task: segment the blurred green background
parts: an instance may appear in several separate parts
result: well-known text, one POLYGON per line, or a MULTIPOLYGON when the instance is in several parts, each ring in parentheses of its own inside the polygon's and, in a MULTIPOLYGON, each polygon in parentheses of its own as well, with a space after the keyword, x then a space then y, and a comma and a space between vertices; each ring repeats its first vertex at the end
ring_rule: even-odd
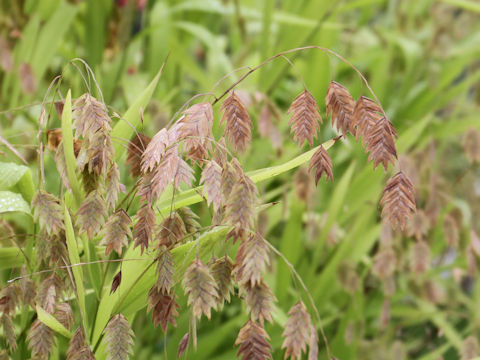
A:
MULTIPOLYGON (((260 185, 263 202, 280 202, 261 213, 259 222, 266 239, 282 251, 303 278, 319 310, 332 352, 338 359, 469 359, 466 348, 478 340, 480 328, 480 286, 477 282, 480 247, 472 240, 480 230, 480 137, 480 2, 473 0, 170 0, 84 0, 0 0, 0 135, 23 155, 35 175, 38 126, 42 101, 61 100, 70 87, 75 98, 88 90, 103 98, 113 114, 123 114, 136 97, 147 86, 168 56, 166 67, 150 104, 144 111, 144 132, 151 136, 168 122, 180 107, 195 94, 212 92, 217 96, 250 68, 281 51, 308 45, 328 47, 344 56, 365 75, 399 134, 400 164, 416 184, 418 208, 422 214, 405 234, 382 231, 377 204, 386 178, 382 170, 373 171, 361 146, 352 137, 337 144, 329 151, 334 162, 334 184, 321 182, 315 191, 303 175, 305 168, 260 185), (411 270, 413 238, 417 233, 429 244, 431 255, 430 268, 419 275, 411 270), (396 255, 395 275, 384 280, 375 253, 387 241, 393 241, 396 255), (61 86, 48 88, 55 77, 62 74, 61 86), (300 186, 307 186, 308 202, 298 192, 300 186), (385 290, 391 280, 396 284, 393 294, 385 290), (79 58, 84 60, 91 68, 97 83, 79 58)), ((256 72, 236 87, 247 103, 254 125, 254 140, 247 153, 239 158, 248 171, 285 162, 301 152, 289 137, 286 109, 305 84, 318 101, 324 118, 324 98, 331 79, 345 85, 354 97, 371 96, 354 71, 345 64, 315 49, 288 55, 295 69, 281 57, 256 72), (279 118, 270 134, 261 134, 258 129, 261 100, 267 98, 279 112, 279 118)), ((234 359, 234 340, 247 315, 237 298, 221 312, 215 313, 210 323, 203 319, 198 329, 199 345, 196 353, 190 348, 187 359, 234 359)), ((175 358, 178 342, 188 329, 188 312, 181 310, 177 329, 171 329, 165 338, 141 310, 134 320, 135 359, 163 359, 165 340, 170 358, 175 358)), ((281 333, 288 309, 298 300, 299 294, 306 299, 282 261, 274 261, 267 278, 278 300, 274 325, 267 325, 276 359, 283 358, 281 333)), ((48 191, 57 192, 60 184, 51 154, 46 157, 48 191)), ((19 161, 4 144, 0 144, 0 161, 19 161)), ((318 144, 336 135, 325 120, 318 144)), ((194 207, 205 225, 211 220, 205 204, 194 207)), ((51 108, 47 128, 59 127, 60 119, 51 108)), ((132 184, 126 168, 122 168, 122 183, 132 184)), ((217 104, 215 134, 219 135, 217 104)), ((322 360, 326 351, 320 339, 322 360)), ((2 285, 10 273, 3 273, 2 285)))

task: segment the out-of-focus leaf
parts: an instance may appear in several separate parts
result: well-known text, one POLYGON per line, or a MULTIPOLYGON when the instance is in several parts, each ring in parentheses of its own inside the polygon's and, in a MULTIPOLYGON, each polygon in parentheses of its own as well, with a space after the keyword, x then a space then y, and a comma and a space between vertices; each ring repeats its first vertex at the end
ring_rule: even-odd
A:
POLYGON ((21 194, 14 193, 10 191, 0 191, 0 213, 15 212, 22 212, 27 214, 31 214, 30 211, 30 207, 28 203, 24 200, 21 194))

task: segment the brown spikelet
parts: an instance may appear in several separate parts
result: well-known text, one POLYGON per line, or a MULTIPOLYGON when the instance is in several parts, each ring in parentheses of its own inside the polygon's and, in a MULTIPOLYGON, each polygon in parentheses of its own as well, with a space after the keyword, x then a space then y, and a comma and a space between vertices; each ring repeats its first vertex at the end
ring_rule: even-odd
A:
POLYGON ((269 338, 268 335, 262 326, 251 320, 249 320, 241 329, 235 342, 235 346, 239 346, 237 357, 241 357, 242 360, 263 360, 272 359, 271 352, 272 348, 268 342, 269 338))
POLYGON ((64 302, 56 305, 55 316, 55 317, 65 328, 70 329, 73 325, 74 321, 74 317, 72 309, 68 303, 64 302))
POLYGON ((142 174, 141 165, 142 157, 145 150, 149 144, 151 140, 149 137, 141 133, 136 133, 132 138, 129 143, 126 163, 129 167, 129 171, 132 176, 136 178, 142 174))
POLYGON ((3 334, 6 340, 6 342, 12 353, 13 353, 17 350, 17 345, 14 325, 12 319, 8 314, 4 313, 1 318, 1 323, 3 330, 3 334))
POLYGON ((122 279, 122 271, 119 271, 114 277, 112 281, 112 283, 110 293, 111 294, 115 293, 119 286, 120 286, 122 279))
POLYGON ((462 346, 460 350, 461 360, 472 360, 478 356, 480 355, 480 347, 477 339, 475 335, 471 335, 465 339, 462 344, 462 346))
POLYGON ((232 91, 231 95, 224 101, 221 108, 224 112, 220 122, 221 125, 226 119, 226 125, 225 132, 228 139, 233 145, 236 150, 243 152, 251 140, 251 131, 252 123, 249 115, 245 107, 238 96, 232 91))
POLYGON ((463 140, 463 148, 465 153, 467 157, 470 162, 475 162, 480 163, 480 133, 477 129, 471 128, 465 133, 463 140))
POLYGON ((240 178, 243 171, 239 174, 236 167, 233 163, 236 159, 231 162, 225 163, 223 168, 221 185, 222 197, 225 199, 229 199, 234 186, 240 178))
POLYGON ((185 273, 182 283, 185 293, 188 294, 188 305, 192 305, 192 314, 198 319, 200 319, 203 313, 209 320, 211 316, 211 309, 216 307, 218 295, 218 290, 216 282, 211 273, 209 268, 198 259, 196 259, 188 268, 185 273))
POLYGON ((63 218, 63 212, 58 199, 53 195, 40 189, 32 200, 32 207, 34 211, 33 215, 36 222, 39 222, 41 228, 45 230, 49 234, 57 234, 59 231, 64 229, 63 218))
POLYGON ((407 177, 400 171, 388 181, 384 190, 380 205, 383 206, 382 217, 390 222, 393 228, 399 228, 403 230, 407 222, 416 210, 414 191, 413 185, 407 177))
POLYGON ((10 358, 8 354, 7 350, 3 349, 4 350, 0 350, 0 360, 10 360, 10 358))
POLYGON ((177 310, 179 306, 175 300, 175 294, 167 295, 163 293, 154 285, 150 290, 148 295, 149 303, 147 308, 147 312, 150 312, 153 308, 153 313, 152 318, 155 328, 160 324, 163 331, 166 332, 169 323, 176 327, 176 318, 179 315, 177 310))
POLYGON ((54 274, 43 280, 39 287, 37 295, 36 303, 49 313, 53 314, 55 310, 55 306, 57 298, 61 295, 62 282, 60 278, 55 274, 54 274))
POLYGON ((277 300, 266 283, 262 280, 253 286, 247 285, 245 287, 246 292, 245 301, 247 309, 253 321, 259 321, 263 325, 264 321, 266 320, 270 322, 274 322, 273 321, 271 314, 273 306, 273 302, 277 300))
POLYGON ((234 228, 228 237, 233 237, 234 239, 243 238, 246 230, 247 229, 253 228, 256 215, 256 210, 255 206, 257 202, 256 195, 257 197, 257 188, 255 184, 247 175, 243 174, 238 181, 233 186, 231 193, 227 199, 225 215, 225 220, 230 224, 234 226, 234 228))
POLYGON ((395 271, 396 267, 397 258, 395 252, 392 247, 388 246, 380 249, 378 253, 375 255, 373 268, 372 269, 373 273, 381 279, 388 278, 392 276, 395 271))
POLYGON ((210 160, 212 161, 208 161, 203 170, 200 182, 204 184, 202 192, 203 196, 207 195, 207 201, 208 205, 213 204, 214 211, 218 211, 219 207, 221 206, 223 199, 221 188, 222 184, 222 167, 214 160, 210 160))
POLYGON ((188 234, 192 234, 192 235, 198 231, 201 227, 200 223, 198 222, 199 216, 188 207, 183 207, 176 210, 179 215, 181 218, 185 226, 186 233, 188 234))
POLYGON ((311 158, 309 168, 309 173, 313 169, 315 169, 315 182, 318 186, 318 183, 324 172, 326 180, 330 179, 333 183, 332 162, 330 157, 327 152, 321 144, 318 149, 311 158))
POLYGON ((22 91, 27 94, 32 94, 36 91, 37 87, 37 83, 33 68, 31 64, 25 62, 21 62, 18 67, 18 76, 20 80, 20 83, 22 91))
POLYGON ((108 131, 104 130, 101 130, 91 136, 83 141, 81 149, 77 157, 77 166, 81 171, 86 170, 90 173, 97 175, 106 174, 108 166, 114 161, 114 150, 112 140, 108 131))
POLYGON ((15 283, 11 283, 2 289, 0 293, 0 311, 6 314, 12 315, 15 314, 16 307, 18 306, 20 301, 21 291, 20 287, 15 283))
POLYGON ((341 131, 343 135, 346 135, 348 131, 355 135, 355 131, 353 125, 353 113, 355 102, 353 98, 345 87, 334 81, 331 81, 326 96, 326 111, 327 117, 330 113, 332 117, 332 127, 335 121, 337 130, 341 131))
POLYGON ((82 170, 80 174, 83 187, 87 195, 96 190, 99 189, 101 177, 97 174, 89 172, 87 168, 86 168, 82 170))
POLYGON ((165 153, 168 147, 170 147, 177 139, 177 133, 174 131, 170 131, 164 128, 163 128, 152 138, 148 145, 143 153, 141 163, 141 169, 143 173, 145 173, 152 170, 156 165, 160 164, 161 160, 165 153))
POLYGON ((308 342, 309 349, 308 360, 318 360, 318 355, 319 351, 318 346, 318 334, 316 329, 314 325, 313 324, 311 325, 309 343, 308 342))
POLYGON ((427 243, 423 241, 417 241, 412 247, 411 251, 410 266, 412 271, 416 273, 425 273, 428 269, 430 265, 430 249, 427 243))
POLYGON ((180 342, 179 342, 177 354, 177 358, 180 358, 187 349, 188 347, 190 337, 190 333, 188 331, 182 338, 180 342))
POLYGON ((357 101, 354 108, 353 115, 353 124, 355 127, 355 136, 357 140, 362 136, 362 142, 365 147, 368 135, 377 122, 384 115, 379 115, 382 113, 382 109, 372 100, 362 95, 357 101))
POLYGON ((407 224, 407 228, 406 228, 408 236, 414 236, 418 240, 422 240, 425 235, 427 234, 430 227, 429 219, 423 210, 419 209, 412 216, 409 220, 407 224))
POLYGON ((184 139, 184 146, 188 154, 187 156, 195 160, 201 160, 208 156, 208 152, 211 148, 210 144, 213 137, 212 131, 213 121, 213 112, 212 105, 208 102, 203 102, 205 103, 195 104, 184 111, 183 116, 178 123, 178 130, 179 138, 184 139))
POLYGON ((218 259, 213 260, 213 262, 209 265, 211 273, 217 285, 218 291, 218 308, 222 308, 225 301, 230 303, 230 296, 233 291, 232 272, 233 266, 232 262, 228 256, 225 256, 218 259))
POLYGON ((459 231, 457 223, 455 219, 451 214, 447 214, 444 219, 443 222, 443 230, 446 242, 450 247, 456 247, 458 246, 459 238, 459 231))
POLYGON ((360 281, 359 275, 358 275, 357 271, 353 265, 347 262, 341 262, 337 273, 338 279, 344 290, 353 295, 357 291, 359 287, 360 281))
POLYGON ((397 154, 394 138, 398 136, 391 122, 385 117, 381 117, 369 131, 367 138, 366 150, 369 152, 369 156, 368 161, 373 160, 374 166, 374 170, 381 162, 386 172, 388 168, 388 163, 394 164, 397 154))
POLYGON ((112 164, 107 172, 105 179, 106 187, 105 195, 105 199, 108 209, 111 210, 115 209, 115 205, 118 198, 119 193, 122 187, 124 187, 120 182, 120 174, 119 169, 116 163, 112 163, 112 164))
POLYGON ((114 250, 121 257, 123 246, 128 246, 128 240, 132 238, 132 233, 130 228, 132 221, 128 214, 123 209, 119 209, 109 217, 102 232, 104 235, 99 245, 106 245, 105 254, 107 257, 114 250))
POLYGON ((185 225, 180 215, 176 212, 173 212, 163 220, 159 227, 157 238, 158 242, 156 246, 161 247, 163 246, 168 248, 176 244, 177 242, 182 241, 184 236, 186 232, 185 225))
POLYGON ((224 137, 222 137, 216 142, 214 151, 211 158, 217 162, 222 168, 223 169, 227 163, 228 162, 227 155, 227 149, 226 142, 224 137))
POLYGON ((22 268, 22 276, 25 276, 20 280, 20 284, 22 299, 22 301, 24 305, 29 305, 33 307, 35 306, 36 290, 36 285, 34 281, 30 279, 27 275, 26 267, 24 265, 22 268))
POLYGON ((306 203, 310 200, 310 197, 312 193, 313 188, 313 184, 306 168, 302 167, 298 169, 295 175, 295 188, 297 197, 302 201, 306 203))
POLYGON ((292 307, 288 313, 289 317, 285 325, 285 329, 282 335, 285 339, 282 345, 282 349, 286 348, 284 359, 290 358, 300 360, 304 351, 306 353, 307 345, 311 337, 312 324, 311 321, 310 316, 304 304, 300 301, 292 307))
POLYGON ((165 294, 168 294, 174 283, 175 263, 172 255, 169 251, 164 248, 160 248, 161 253, 157 259, 157 266, 156 270, 158 276, 156 281, 155 286, 159 291, 165 294))
POLYGON ((0 68, 6 73, 10 73, 13 69, 14 64, 11 47, 8 42, 4 37, 0 36, 0 68))
POLYGON ((33 325, 29 328, 27 338, 28 343, 28 347, 31 351, 32 358, 48 359, 50 354, 53 352, 53 347, 55 343, 54 335, 53 331, 37 319, 33 323, 33 325))
POLYGON ((105 105, 89 94, 87 93, 76 100, 73 105, 74 112, 73 115, 74 120, 73 125, 75 132, 75 137, 78 138, 82 137, 87 138, 102 130, 111 131, 111 127, 110 126, 111 120, 107 113, 105 105))
POLYGON ((149 245, 152 241, 153 235, 153 231, 155 224, 155 214, 154 210, 152 206, 148 204, 144 204, 138 211, 136 215, 137 221, 134 226, 133 230, 135 243, 134 247, 141 246, 141 250, 142 254, 146 247, 148 249, 149 245))
POLYGON ((253 286, 262 282, 262 274, 269 265, 270 263, 270 252, 265 240, 258 231, 255 235, 251 234, 245 239, 242 242, 236 255, 234 272, 236 280, 239 284, 253 286))
POLYGON ((69 358, 66 359, 68 360, 94 360, 96 359, 92 351, 89 346, 86 345, 82 347, 77 351, 69 358))
POLYGON ((165 153, 160 164, 155 168, 152 180, 152 194, 154 198, 158 198, 165 189, 167 185, 172 184, 177 188, 179 188, 181 180, 190 186, 194 178, 191 167, 178 155, 178 146, 171 146, 165 153))
POLYGON ((67 360, 71 360, 75 355, 85 344, 85 338, 84 333, 82 327, 78 327, 69 342, 69 346, 67 350, 67 360))
POLYGON ((77 213, 77 224, 79 227, 81 232, 86 232, 89 238, 92 239, 98 232, 103 224, 104 226, 106 211, 107 211, 105 201, 98 191, 93 191, 88 195, 82 203, 77 213))
POLYGON ((130 327, 130 325, 124 316, 120 314, 117 314, 112 317, 104 331, 105 336, 104 339, 107 345, 107 360, 127 360, 132 352, 132 346, 134 342, 133 340, 134 334, 130 327))
POLYGON ((318 106, 314 98, 310 92, 305 90, 299 94, 292 103, 288 111, 291 116, 289 123, 291 126, 291 133, 294 133, 294 141, 298 143, 300 148, 306 140, 313 147, 313 139, 317 137, 317 133, 319 130, 319 122, 323 123, 320 115, 318 106))

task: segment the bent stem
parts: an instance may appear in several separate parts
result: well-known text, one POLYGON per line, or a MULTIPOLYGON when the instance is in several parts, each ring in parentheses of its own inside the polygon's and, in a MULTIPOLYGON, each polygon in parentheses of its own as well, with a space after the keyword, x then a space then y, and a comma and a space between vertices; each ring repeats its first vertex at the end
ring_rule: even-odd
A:
POLYGON ((274 60, 278 58, 283 57, 288 54, 302 51, 310 49, 317 49, 327 54, 334 56, 346 64, 356 72, 374 98, 376 102, 380 107, 383 115, 387 117, 385 112, 378 98, 371 87, 366 79, 360 71, 349 61, 339 54, 332 50, 328 48, 323 47, 314 45, 309 45, 311 46, 306 46, 292 49, 281 52, 265 60, 258 65, 252 68, 223 92, 222 94, 213 101, 212 105, 214 105, 218 102, 224 97, 234 88, 251 74, 265 65, 274 60))

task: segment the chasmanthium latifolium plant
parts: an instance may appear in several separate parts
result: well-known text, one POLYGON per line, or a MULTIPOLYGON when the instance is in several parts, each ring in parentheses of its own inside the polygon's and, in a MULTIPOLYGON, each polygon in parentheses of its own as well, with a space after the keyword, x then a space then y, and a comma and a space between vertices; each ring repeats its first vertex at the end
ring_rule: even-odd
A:
MULTIPOLYGON (((191 343, 196 346, 196 322, 211 318, 212 311, 221 311, 234 295, 242 299, 248 314, 235 342, 240 359, 271 359, 272 350, 265 327, 265 322, 273 322, 272 311, 275 297, 264 277, 274 254, 282 256, 258 230, 257 214, 262 205, 256 183, 260 179, 246 173, 237 156, 247 150, 252 139, 253 124, 247 109, 236 89, 242 80, 268 62, 301 48, 278 54, 252 69, 212 102, 187 103, 178 119, 151 137, 137 132, 128 142, 127 162, 131 175, 138 180, 130 190, 121 185, 112 132, 112 119, 105 104, 89 93, 79 96, 69 105, 67 96, 62 115, 62 129, 48 131, 48 143, 53 151, 63 186, 58 196, 45 192, 43 182, 32 202, 34 217, 39 230, 35 237, 38 257, 37 269, 22 268, 22 276, 1 290, 0 306, 2 324, 10 351, 15 351, 17 335, 11 321, 23 306, 32 306, 38 314, 27 334, 28 346, 34 358, 47 358, 52 354, 58 331, 71 337, 66 356, 67 360, 94 359, 97 351, 105 351, 108 359, 129 359, 135 338, 126 317, 115 306, 98 335, 86 323, 83 276, 92 262, 121 265, 111 284, 102 283, 99 289, 100 297, 113 296, 122 286, 122 258, 127 248, 135 248, 142 256, 149 255, 149 267, 156 268, 156 280, 148 292, 146 311, 152 313, 152 321, 165 333, 173 326, 180 311, 192 313, 190 330, 179 343, 178 356, 182 355, 191 343), (235 257, 206 255, 199 252, 200 238, 215 229, 225 229, 224 242, 240 243, 235 257), (196 214, 187 206, 203 199, 212 208, 211 226, 201 228, 196 214), (194 261, 184 266, 174 260, 175 249, 190 243, 194 261), (214 138, 212 128, 216 111, 221 116, 220 125, 224 127, 224 137, 214 138), (186 308, 181 310, 176 297, 181 286, 188 299, 186 308), (167 194, 171 205, 166 212, 157 205, 167 194), (94 254, 97 247, 102 247, 104 255, 98 260, 94 254), (188 192, 197 200, 182 202, 188 192), (72 118, 73 138, 69 133, 68 118, 72 118), (194 166, 202 170, 198 179, 194 174, 194 166), (196 189, 181 192, 181 184, 196 189), (43 272, 29 275, 34 270, 43 272), (119 202, 120 193, 126 193, 119 202)), ((334 166, 327 149, 349 134, 361 141, 375 169, 380 163, 387 172, 389 163, 397 167, 396 132, 364 77, 352 65, 376 100, 362 96, 356 101, 345 87, 332 80, 326 95, 326 114, 340 135, 311 150, 303 162, 310 161, 309 170, 317 185, 324 174, 326 180, 334 180, 334 166)), ((300 359, 305 352, 310 360, 318 358, 318 330, 328 347, 314 303, 308 299, 299 299, 289 312, 283 333, 285 358, 300 359)), ((413 185, 402 171, 398 171, 387 183, 380 202, 382 217, 395 228, 403 229, 416 210, 413 185)), ((321 129, 322 117, 316 100, 306 88, 292 100, 288 113, 293 139, 301 149, 306 144, 312 148, 321 129)), ((374 269, 381 277, 390 271, 384 267, 394 263, 395 256, 388 248, 376 256, 374 269)), ((273 114, 268 110, 270 101, 264 97, 259 134, 274 135, 265 119, 273 114)), ((306 47, 319 49, 350 63, 330 50, 317 47, 306 47)), ((98 276, 105 279, 106 268, 99 267, 98 276)), ((123 290, 122 302, 130 289, 123 290)), ((142 272, 136 281, 141 281, 142 272)))

